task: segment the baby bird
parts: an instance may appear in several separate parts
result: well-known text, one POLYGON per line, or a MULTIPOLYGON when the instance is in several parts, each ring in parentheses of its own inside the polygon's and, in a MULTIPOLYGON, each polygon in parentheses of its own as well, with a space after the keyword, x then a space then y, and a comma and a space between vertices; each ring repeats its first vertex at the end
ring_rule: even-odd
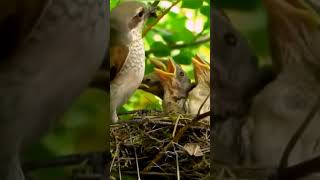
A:
POLYGON ((169 58, 169 60, 167 64, 166 69, 164 69, 165 66, 160 65, 160 63, 156 61, 152 62, 155 64, 159 64, 155 66, 155 73, 158 77, 160 81, 160 83, 163 89, 163 103, 162 101, 163 108, 166 113, 185 113, 186 111, 185 103, 187 98, 188 93, 192 87, 190 80, 181 68, 181 67, 174 62, 172 58, 169 58))
MULTIPOLYGON (((208 64, 197 55, 192 59, 192 62, 194 66, 194 73, 196 82, 196 86, 189 92, 186 104, 187 113, 189 114, 196 115, 199 113, 201 114, 210 111, 210 65, 208 64)), ((210 121, 210 117, 206 117, 205 120, 210 121)))
MULTIPOLYGON (((161 84, 158 75, 154 73, 151 73, 144 76, 141 86, 138 88, 140 89, 153 94, 163 99, 164 93, 164 89, 161 84)), ((181 66, 179 64, 175 63, 174 64, 174 65, 176 69, 176 73, 175 78, 181 83, 183 87, 182 89, 193 89, 191 88, 195 85, 191 83, 189 78, 185 73, 181 66)), ((162 61, 153 59, 150 62, 160 69, 162 69, 166 70, 167 68, 165 64, 162 61)))

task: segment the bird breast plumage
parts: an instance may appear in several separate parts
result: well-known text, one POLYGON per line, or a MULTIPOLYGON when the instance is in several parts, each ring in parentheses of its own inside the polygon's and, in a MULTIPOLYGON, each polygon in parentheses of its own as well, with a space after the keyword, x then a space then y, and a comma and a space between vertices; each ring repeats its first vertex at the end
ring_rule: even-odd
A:
POLYGON ((210 93, 210 90, 207 89, 210 87, 201 87, 201 85, 199 85, 189 92, 188 98, 186 104, 188 113, 191 114, 195 115, 198 113, 199 109, 203 103, 204 104, 201 110, 200 113, 204 113, 208 111, 210 111, 210 98, 209 96, 205 103, 204 101, 210 93))
POLYGON ((129 47, 129 53, 126 61, 121 69, 119 73, 119 75, 126 74, 129 72, 136 72, 139 83, 141 83, 142 80, 144 75, 145 64, 144 59, 145 61, 145 52, 143 42, 143 40, 141 39, 133 42, 129 47))

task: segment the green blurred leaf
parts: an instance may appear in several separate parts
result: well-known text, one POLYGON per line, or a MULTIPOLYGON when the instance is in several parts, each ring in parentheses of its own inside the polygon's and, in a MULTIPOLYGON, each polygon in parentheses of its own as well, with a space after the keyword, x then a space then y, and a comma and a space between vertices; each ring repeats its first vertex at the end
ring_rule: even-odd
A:
POLYGON ((151 46, 152 51, 153 49, 153 54, 156 56, 160 57, 169 56, 171 51, 168 46, 161 42, 157 41, 158 42, 154 42, 151 46))
POLYGON ((114 9, 113 8, 117 6, 120 1, 121 0, 110 0, 110 10, 114 9))
POLYGON ((260 0, 248 0, 244 1, 234 0, 215 0, 214 3, 214 7, 221 8, 231 9, 246 10, 251 10, 255 8, 261 3, 260 0))
POLYGON ((200 11, 201 13, 209 18, 210 18, 210 6, 204 6, 200 8, 200 11))
POLYGON ((177 42, 178 41, 189 42, 193 41, 195 36, 194 35, 192 32, 187 29, 184 29, 180 31, 175 34, 174 35, 173 39, 177 42))
POLYGON ((184 0, 182 1, 182 5, 181 7, 183 8, 196 9, 200 8, 203 4, 203 0, 184 0))
POLYGON ((187 65, 191 63, 193 55, 192 51, 189 49, 182 49, 178 55, 173 57, 173 58, 175 61, 176 62, 179 64, 183 64, 187 65))

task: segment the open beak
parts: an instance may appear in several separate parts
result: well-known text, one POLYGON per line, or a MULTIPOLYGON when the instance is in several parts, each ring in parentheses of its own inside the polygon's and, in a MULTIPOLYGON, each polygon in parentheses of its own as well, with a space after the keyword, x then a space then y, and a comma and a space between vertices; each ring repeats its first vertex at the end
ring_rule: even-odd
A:
POLYGON ((167 62, 167 67, 165 69, 161 69, 157 67, 155 67, 155 73, 159 76, 160 80, 168 80, 175 77, 176 73, 176 68, 172 59, 169 59, 168 64, 167 62))
POLYGON ((210 65, 205 62, 205 61, 200 58, 200 56, 196 55, 195 56, 192 60, 192 62, 194 66, 196 73, 197 74, 199 75, 200 74, 207 70, 211 71, 210 70, 210 65))
POLYGON ((150 61, 154 66, 155 64, 155 67, 159 69, 166 70, 166 66, 161 60, 157 59, 150 59, 150 61))

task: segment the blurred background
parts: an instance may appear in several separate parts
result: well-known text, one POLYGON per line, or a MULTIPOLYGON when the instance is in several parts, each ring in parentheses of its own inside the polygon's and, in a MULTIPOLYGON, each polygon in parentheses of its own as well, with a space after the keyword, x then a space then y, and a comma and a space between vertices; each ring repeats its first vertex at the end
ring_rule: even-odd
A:
POLYGON ((270 54, 268 42, 267 25, 267 16, 261 0, 248 0, 244 1, 230 0, 222 0, 218 1, 213 1, 213 7, 219 8, 224 10, 224 11, 230 19, 233 25, 248 39, 249 43, 255 52, 259 59, 259 64, 262 65, 267 64, 271 64, 270 54))

